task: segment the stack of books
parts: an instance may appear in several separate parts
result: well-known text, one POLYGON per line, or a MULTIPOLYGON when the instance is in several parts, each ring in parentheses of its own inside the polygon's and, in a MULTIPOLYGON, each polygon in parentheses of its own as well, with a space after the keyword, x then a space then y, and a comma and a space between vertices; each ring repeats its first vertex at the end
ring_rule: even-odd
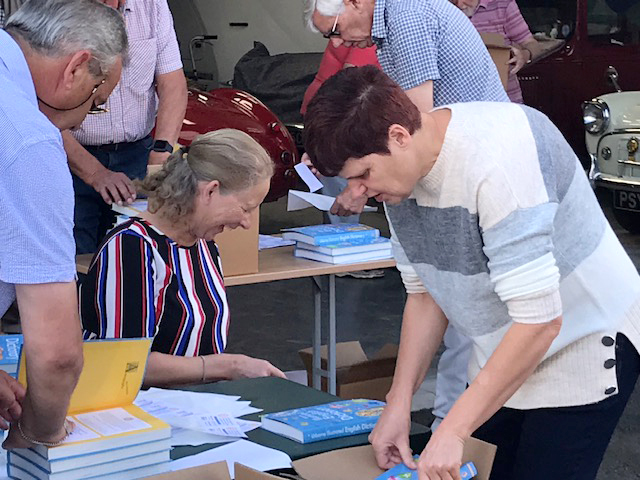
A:
POLYGON ((18 366, 23 340, 23 335, 19 334, 12 334, 8 335, 0 335, 0 370, 3 370, 15 378, 17 378, 18 366))
POLYGON ((292 228, 283 231, 283 239, 296 241, 294 252, 295 257, 304 258, 334 264, 346 264, 391 258, 392 254, 390 240, 380 236, 379 230, 362 224, 326 224, 320 225, 292 228))
MULTIPOLYGON (((74 430, 61 445, 53 447, 37 445, 29 449, 16 449, 9 452, 7 462, 8 476, 15 479, 66 480, 91 478, 112 479, 133 479, 154 475, 168 471, 170 459, 171 429, 169 425, 132 404, 142 384, 151 339, 123 339, 86 342, 84 346, 84 368, 71 400, 68 419, 75 424, 74 430)), ((26 385, 26 372, 22 366, 19 370, 19 380, 26 385)), ((24 355, 19 363, 24 366, 24 355)))

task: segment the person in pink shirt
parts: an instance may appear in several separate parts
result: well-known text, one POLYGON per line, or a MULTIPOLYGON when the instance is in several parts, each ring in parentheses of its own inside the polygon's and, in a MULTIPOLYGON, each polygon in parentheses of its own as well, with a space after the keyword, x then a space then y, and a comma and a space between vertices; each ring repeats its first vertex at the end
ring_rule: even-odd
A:
POLYGON ((359 48, 347 47, 343 45, 336 47, 330 40, 325 50, 317 73, 313 81, 307 89, 304 95, 300 112, 304 116, 308 104, 320 87, 326 80, 346 67, 357 66, 374 65, 380 68, 376 53, 376 47, 359 48))
POLYGON ((518 79, 516 74, 524 66, 540 55, 542 49, 531 33, 527 24, 523 17, 515 0, 452 0, 467 16, 480 33, 499 33, 503 35, 507 44, 512 47, 512 57, 509 62, 513 66, 509 73, 507 89, 508 98, 513 102, 524 103, 518 79))

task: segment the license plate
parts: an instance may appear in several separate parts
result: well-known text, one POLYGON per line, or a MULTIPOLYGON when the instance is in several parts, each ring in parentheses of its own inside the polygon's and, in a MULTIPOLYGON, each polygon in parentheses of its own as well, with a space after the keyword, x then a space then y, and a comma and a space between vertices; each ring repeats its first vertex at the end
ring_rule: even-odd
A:
POLYGON ((640 191, 634 191, 614 190, 614 201, 615 207, 624 210, 636 211, 640 211, 640 191))

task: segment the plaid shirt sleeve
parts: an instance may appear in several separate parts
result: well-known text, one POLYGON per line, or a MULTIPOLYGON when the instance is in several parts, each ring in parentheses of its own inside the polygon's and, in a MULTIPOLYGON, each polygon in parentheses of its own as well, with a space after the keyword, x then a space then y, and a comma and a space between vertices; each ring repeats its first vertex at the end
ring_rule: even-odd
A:
POLYGON ((157 58, 155 74, 160 75, 182 69, 182 61, 174 27, 173 19, 166 0, 157 0, 157 33, 156 37, 157 43, 157 58))
POLYGON ((404 10, 396 14, 389 20, 388 29, 388 38, 391 51, 391 56, 394 60, 395 66, 395 73, 394 78, 401 87, 406 90, 416 87, 428 81, 440 79, 440 72, 438 68, 439 28, 437 18, 428 17, 409 10, 404 10))

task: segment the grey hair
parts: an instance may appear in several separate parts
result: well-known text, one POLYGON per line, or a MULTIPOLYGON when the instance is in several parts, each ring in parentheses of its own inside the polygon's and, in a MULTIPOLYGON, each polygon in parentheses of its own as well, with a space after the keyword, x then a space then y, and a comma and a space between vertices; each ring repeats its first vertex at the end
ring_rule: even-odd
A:
POLYGON ((177 222, 181 217, 193 213, 199 182, 219 181, 221 194, 227 194, 240 192, 270 178, 274 172, 273 162, 263 147, 249 135, 239 130, 231 129, 221 129, 195 137, 187 152, 182 148, 172 154, 159 172, 148 176, 142 181, 137 183, 138 189, 148 196, 148 208, 153 214, 162 208, 164 217, 177 222))
POLYGON ((304 0, 304 23, 307 28, 316 33, 320 33, 313 23, 313 15, 316 10, 322 15, 327 16, 335 16, 341 13, 344 8, 343 0, 304 0))
POLYGON ((90 50, 92 57, 89 66, 90 72, 96 76, 105 75, 120 56, 124 61, 129 47, 123 16, 116 10, 96 0, 27 0, 8 20, 4 29, 12 34, 17 34, 37 52, 50 57, 59 57, 71 54, 81 50, 90 50))

